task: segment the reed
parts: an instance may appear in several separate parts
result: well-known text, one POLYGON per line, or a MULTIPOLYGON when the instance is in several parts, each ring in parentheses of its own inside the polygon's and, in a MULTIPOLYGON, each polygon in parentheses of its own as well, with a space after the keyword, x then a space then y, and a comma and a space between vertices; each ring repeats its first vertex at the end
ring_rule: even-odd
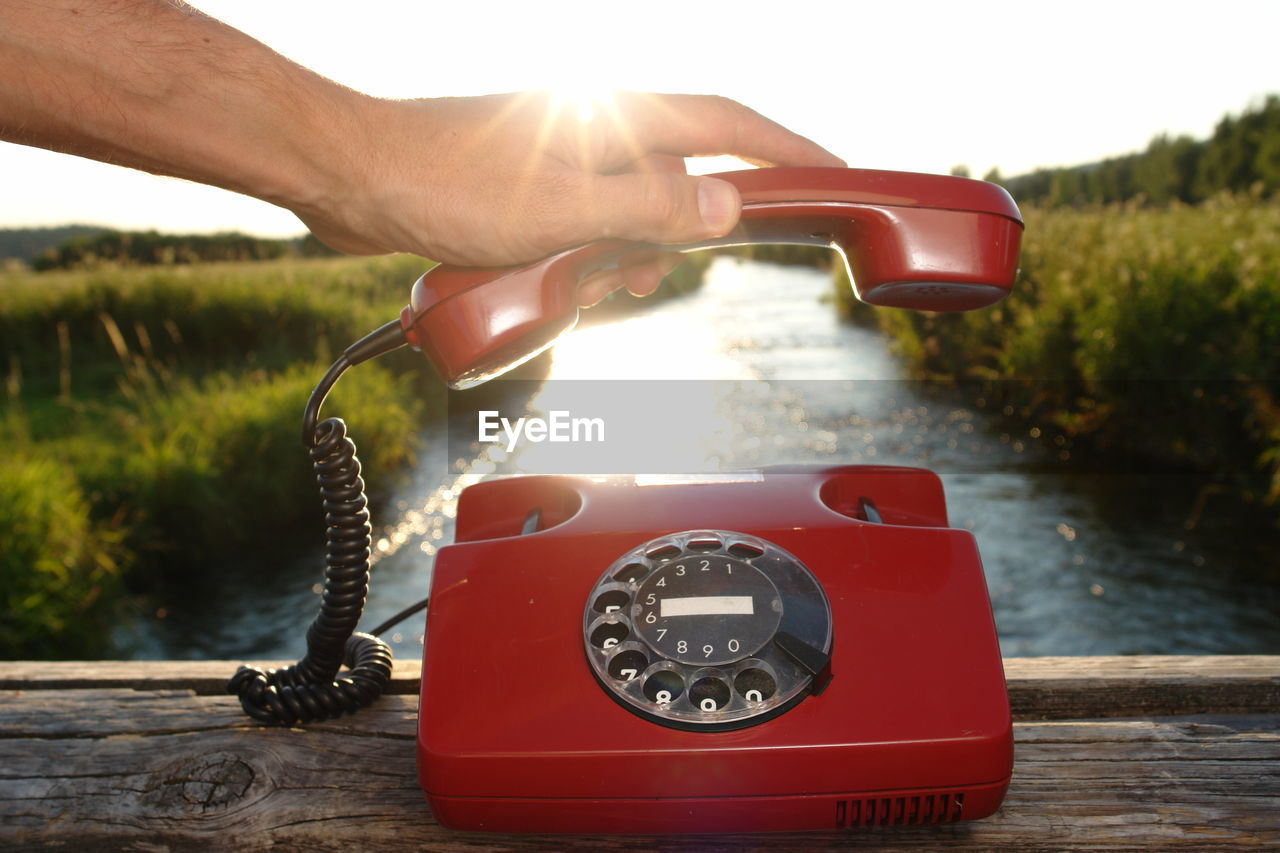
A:
POLYGON ((884 328, 918 376, 984 380, 1020 418, 1059 430, 1096 448, 1209 470, 1232 470, 1272 501, 1280 500, 1280 234, 1280 199, 1253 194, 1223 194, 1195 206, 1176 204, 1154 209, 1135 202, 1082 208, 1027 209, 1020 273, 1011 296, 995 307, 963 314, 928 314, 844 306, 884 328))
MULTIPOLYGON (((4 589, 0 655, 30 657, 109 655, 109 630, 130 604, 126 589, 145 592, 152 578, 250 556, 262 545, 313 534, 318 504, 308 458, 297 437, 306 396, 337 350, 398 313, 409 284, 428 265, 419 259, 393 258, 207 265, 158 269, 115 268, 76 273, 0 273, 0 331, 6 372, 0 440, 6 448, 0 479, 0 586, 4 589)), ((443 407, 444 393, 422 365, 404 357, 364 367, 342 382, 326 408, 353 423, 374 500, 389 494, 394 478, 412 464, 423 419, 443 407)))

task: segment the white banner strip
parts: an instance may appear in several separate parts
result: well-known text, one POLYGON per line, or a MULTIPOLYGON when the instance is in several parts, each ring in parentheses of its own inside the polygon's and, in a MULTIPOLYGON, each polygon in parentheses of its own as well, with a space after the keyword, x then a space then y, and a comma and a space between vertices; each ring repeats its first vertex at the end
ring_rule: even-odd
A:
POLYGON ((666 598, 661 600, 661 618, 676 616, 731 615, 750 615, 754 613, 752 596, 698 596, 696 597, 666 598))

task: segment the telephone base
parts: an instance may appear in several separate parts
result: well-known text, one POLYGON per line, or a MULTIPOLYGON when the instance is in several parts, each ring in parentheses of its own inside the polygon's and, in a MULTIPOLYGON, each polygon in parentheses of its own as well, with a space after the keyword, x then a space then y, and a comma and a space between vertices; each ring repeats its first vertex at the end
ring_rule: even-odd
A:
POLYGON ((787 466, 666 484, 637 478, 520 477, 482 482, 465 490, 459 501, 454 542, 436 557, 425 642, 418 744, 419 781, 442 825, 469 830, 610 834, 821 830, 847 826, 950 822, 983 817, 997 808, 1012 768, 1012 726, 1000 652, 981 563, 972 533, 949 527, 941 481, 927 470, 886 466, 787 466))

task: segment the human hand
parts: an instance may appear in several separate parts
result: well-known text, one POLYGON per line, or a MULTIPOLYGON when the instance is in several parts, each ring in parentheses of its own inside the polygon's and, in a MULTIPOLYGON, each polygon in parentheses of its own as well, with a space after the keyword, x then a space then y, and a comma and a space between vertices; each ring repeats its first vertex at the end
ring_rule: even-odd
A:
MULTIPOLYGON (((321 240, 339 251, 364 254, 403 250, 453 264, 476 266, 508 265, 535 260, 562 248, 607 237, 655 243, 691 242, 724 235, 736 225, 742 208, 737 190, 727 182, 685 175, 684 156, 729 153, 760 165, 843 166, 841 159, 732 100, 711 96, 618 93, 583 112, 583 105, 542 92, 478 97, 393 101, 368 99, 350 125, 355 136, 345 169, 329 174, 316 195, 291 207, 321 240)), ((651 293, 680 256, 650 251, 624 259, 619 269, 595 274, 579 290, 579 302, 588 306, 623 284, 635 295, 651 293)))
MULTIPOLYGON (((730 153, 762 165, 841 166, 839 158, 735 102, 712 96, 618 93, 596 104, 588 121, 578 103, 546 93, 398 101, 363 96, 298 66, 245 35, 183 4, 152 0, 113 4, 84 16, 76 0, 49 0, 38 4, 0 4, 0 117, 0 139, 67 152, 245 193, 292 210, 331 247, 354 253, 407 251, 459 265, 504 265, 532 261, 562 248, 608 236, 655 243, 689 242, 726 234, 740 217, 740 198, 729 183, 684 175, 684 156, 730 153)), ((674 261, 648 250, 581 286, 580 301, 590 304, 623 281, 635 293, 650 293, 674 261)))

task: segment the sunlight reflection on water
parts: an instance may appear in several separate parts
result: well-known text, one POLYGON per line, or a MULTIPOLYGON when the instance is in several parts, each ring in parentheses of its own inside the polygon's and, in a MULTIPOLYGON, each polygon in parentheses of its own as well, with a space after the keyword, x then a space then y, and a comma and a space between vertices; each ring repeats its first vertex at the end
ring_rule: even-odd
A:
POLYGON ((555 380, 640 380, 653 379, 680 380, 694 378, 753 379, 757 375, 731 353, 731 328, 722 319, 691 310, 682 304, 666 304, 651 313, 619 321, 577 330, 559 343, 553 351, 549 378, 555 380))

